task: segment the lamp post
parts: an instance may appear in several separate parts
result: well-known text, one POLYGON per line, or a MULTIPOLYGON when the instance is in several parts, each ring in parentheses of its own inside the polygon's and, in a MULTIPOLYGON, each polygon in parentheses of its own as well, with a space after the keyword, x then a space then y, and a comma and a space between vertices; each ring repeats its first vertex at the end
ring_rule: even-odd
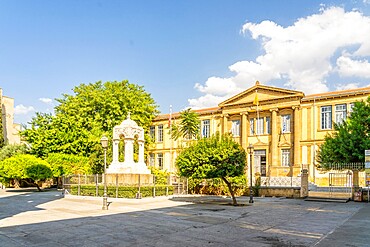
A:
POLYGON ((247 147, 250 157, 249 173, 250 177, 249 179, 250 181, 250 196, 249 203, 254 203, 253 198, 252 180, 252 157, 254 149, 253 145, 251 144, 250 143, 248 147, 247 147))
POLYGON ((100 140, 102 146, 104 150, 104 177, 103 175, 104 182, 104 186, 103 203, 102 210, 108 210, 107 195, 107 190, 106 173, 106 152, 108 145, 108 139, 104 134, 103 136, 100 140))

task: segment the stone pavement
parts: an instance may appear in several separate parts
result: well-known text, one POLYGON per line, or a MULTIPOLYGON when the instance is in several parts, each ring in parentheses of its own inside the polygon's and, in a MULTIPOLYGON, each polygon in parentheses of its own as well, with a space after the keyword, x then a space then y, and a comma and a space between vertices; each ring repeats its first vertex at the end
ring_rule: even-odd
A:
POLYGON ((370 204, 353 202, 343 203, 308 202, 303 200, 279 198, 255 198, 255 204, 249 205, 247 197, 240 197, 238 202, 246 205, 237 207, 229 206, 230 198, 205 196, 163 197, 136 199, 109 199, 112 203, 107 211, 101 211, 102 198, 66 196, 65 199, 59 191, 35 192, 0 191, 0 246, 123 246, 313 246, 370 246, 370 204))

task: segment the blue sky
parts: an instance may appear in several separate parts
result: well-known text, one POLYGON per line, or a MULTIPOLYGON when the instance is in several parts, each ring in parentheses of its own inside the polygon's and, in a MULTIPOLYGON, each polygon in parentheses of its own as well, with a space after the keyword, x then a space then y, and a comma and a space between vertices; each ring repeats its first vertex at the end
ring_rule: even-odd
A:
POLYGON ((263 84, 300 90, 306 94, 365 86, 370 84, 370 0, 348 1, 270 1, 202 0, 114 1, 110 0, 100 1, 89 0, 39 1, 0 0, 0 85, 5 95, 15 99, 15 122, 26 123, 35 113, 52 111, 56 98, 60 98, 63 93, 72 94, 72 88, 82 83, 128 79, 132 83, 143 85, 160 107, 161 113, 168 113, 170 104, 175 112, 188 107, 199 108, 213 106, 227 98, 253 85, 257 79, 263 84))

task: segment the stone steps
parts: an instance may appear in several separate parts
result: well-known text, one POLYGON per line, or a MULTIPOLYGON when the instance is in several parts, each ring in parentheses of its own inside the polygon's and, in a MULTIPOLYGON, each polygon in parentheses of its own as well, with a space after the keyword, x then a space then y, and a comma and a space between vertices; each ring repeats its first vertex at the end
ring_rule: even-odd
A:
POLYGON ((317 197, 312 197, 310 196, 306 198, 305 201, 310 201, 325 202, 329 202, 342 203, 346 203, 351 200, 349 199, 351 198, 333 198, 317 197))

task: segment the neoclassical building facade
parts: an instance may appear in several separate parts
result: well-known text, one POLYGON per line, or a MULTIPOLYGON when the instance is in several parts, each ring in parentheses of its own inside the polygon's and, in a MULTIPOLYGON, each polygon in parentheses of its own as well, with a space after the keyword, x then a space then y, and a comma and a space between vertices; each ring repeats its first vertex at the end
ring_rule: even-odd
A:
MULTIPOLYGON (((337 91, 311 95, 306 95, 302 92, 262 85, 258 81, 254 86, 220 103, 218 107, 196 110, 201 121, 201 137, 207 137, 217 132, 225 133, 230 132, 235 140, 240 143, 245 150, 251 143, 254 149, 253 156, 253 174, 257 173, 263 177, 274 177, 297 176, 301 171, 303 165, 308 168, 310 180, 314 182, 318 172, 315 168, 315 155, 319 146, 323 143, 325 135, 333 131, 334 127, 333 123, 338 123, 344 120, 351 112, 355 102, 365 100, 370 94, 370 87, 350 90, 337 91)), ((168 171, 176 172, 175 160, 181 148, 186 144, 186 140, 179 140, 175 141, 170 138, 170 128, 169 119, 174 122, 178 121, 179 113, 160 115, 154 119, 150 132, 153 142, 149 147, 148 165, 153 165, 168 171)))

